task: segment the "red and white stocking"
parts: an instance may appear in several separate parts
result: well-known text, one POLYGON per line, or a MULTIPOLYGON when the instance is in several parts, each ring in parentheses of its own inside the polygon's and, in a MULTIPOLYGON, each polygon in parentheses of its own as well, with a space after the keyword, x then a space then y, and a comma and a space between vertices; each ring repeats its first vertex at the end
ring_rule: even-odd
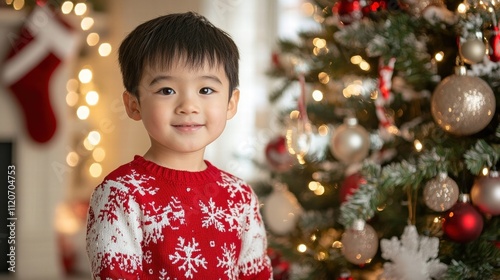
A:
POLYGON ((78 43, 78 34, 72 30, 71 26, 64 21, 47 6, 42 7, 37 6, 29 15, 16 40, 12 44, 12 48, 5 59, 1 78, 3 83, 11 92, 21 107, 25 119, 26 127, 31 138, 37 142, 42 143, 49 141, 55 133, 57 126, 57 120, 50 99, 49 84, 53 73, 63 60, 73 53, 78 43))

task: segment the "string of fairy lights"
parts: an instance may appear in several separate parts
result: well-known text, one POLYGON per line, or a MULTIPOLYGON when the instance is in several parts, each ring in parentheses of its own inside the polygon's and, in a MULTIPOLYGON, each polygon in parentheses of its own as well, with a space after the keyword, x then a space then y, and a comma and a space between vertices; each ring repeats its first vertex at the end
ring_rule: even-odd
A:
MULTIPOLYGON (((342 97, 349 98, 359 96, 367 92, 365 83, 360 79, 353 79, 346 84, 342 90, 342 97)), ((311 40, 313 46, 312 51, 312 55, 316 56, 320 56, 330 52, 326 39, 317 37, 311 40)), ((303 13, 311 18, 316 22, 320 24, 326 19, 318 14, 315 5, 308 2, 301 4, 301 9, 303 13)), ((360 55, 353 55, 350 59, 351 64, 358 66, 362 70, 368 72, 374 67, 360 55)), ((319 197, 325 193, 325 188, 320 182, 312 180, 308 185, 309 190, 319 197)), ((494 14, 494 8, 500 4, 494 0, 487 3, 479 0, 475 8, 481 7, 486 11, 494 14)), ((468 13, 471 7, 470 1, 465 1, 458 5, 455 12, 461 17, 468 13)), ((320 88, 315 88, 309 94, 314 102, 322 102, 326 96, 320 88)), ((324 137, 328 135, 333 128, 327 124, 321 124, 316 129, 319 136, 324 137)), ((443 61, 447 54, 443 51, 439 50, 432 55, 432 64, 437 64, 443 61)), ((327 85, 331 82, 331 78, 329 74, 325 72, 320 72, 317 78, 318 82, 323 85, 327 85)), ((418 139, 414 139, 414 147, 417 152, 421 152, 423 148, 422 142, 418 139)), ((289 120, 296 120, 300 114, 298 110, 292 110, 289 115, 289 120)), ((489 174, 489 169, 485 167, 482 171, 483 176, 489 174)), ((378 92, 375 91, 375 95, 369 97, 376 100, 378 92)), ((295 65, 296 59, 292 57, 291 63, 295 65)), ((288 147, 289 152, 294 155, 294 150, 288 147)), ((299 163, 304 164, 300 160, 299 163)), ((374 92, 370 92, 372 95, 374 92)))

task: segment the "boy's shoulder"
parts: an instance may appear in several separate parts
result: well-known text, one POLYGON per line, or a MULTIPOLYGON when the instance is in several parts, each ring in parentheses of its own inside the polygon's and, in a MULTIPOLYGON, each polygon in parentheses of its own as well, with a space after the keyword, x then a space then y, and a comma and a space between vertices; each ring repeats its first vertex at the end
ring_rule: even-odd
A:
POLYGON ((241 188, 242 190, 246 190, 249 192, 253 192, 253 190, 251 186, 246 181, 239 177, 227 171, 221 169, 217 169, 220 171, 222 184, 228 186, 226 185, 231 185, 231 187, 241 188))
POLYGON ((103 181, 111 180, 115 180, 124 176, 131 175, 129 174, 137 173, 137 167, 139 167, 134 164, 134 160, 131 161, 121 165, 113 170, 104 177, 103 181))
POLYGON ((154 179, 141 165, 137 163, 137 158, 135 158, 131 161, 126 163, 119 166, 113 170, 104 177, 100 186, 110 182, 119 182, 123 184, 128 183, 136 182, 142 178, 144 182, 145 181, 154 180, 154 179))

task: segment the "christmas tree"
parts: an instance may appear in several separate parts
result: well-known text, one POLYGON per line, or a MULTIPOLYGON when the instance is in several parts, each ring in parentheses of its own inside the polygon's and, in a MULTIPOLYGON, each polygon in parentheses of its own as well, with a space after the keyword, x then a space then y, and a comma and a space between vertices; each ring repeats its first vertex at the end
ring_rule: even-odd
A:
POLYGON ((269 245, 276 279, 500 279, 500 178, 497 171, 500 155, 500 35, 498 22, 500 7, 499 1, 387 0, 318 0, 304 4, 318 24, 318 29, 300 31, 299 40, 280 39, 269 74, 279 84, 269 98, 276 104, 288 94, 297 98, 293 106, 281 106, 278 119, 283 128, 265 147, 265 168, 271 170, 269 178, 255 185, 263 205, 263 216, 269 232, 269 245))

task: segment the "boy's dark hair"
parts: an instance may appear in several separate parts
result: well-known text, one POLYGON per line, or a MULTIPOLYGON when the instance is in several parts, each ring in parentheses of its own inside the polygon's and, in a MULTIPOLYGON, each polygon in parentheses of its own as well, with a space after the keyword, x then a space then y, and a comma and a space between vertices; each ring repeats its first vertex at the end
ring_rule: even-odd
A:
POLYGON ((236 45, 227 33, 216 27, 204 17, 193 12, 187 12, 162 16, 148 21, 135 28, 123 41, 119 48, 119 61, 125 89, 138 98, 139 97, 138 86, 144 70, 148 66, 153 68, 168 69, 177 58, 185 57, 187 66, 191 67, 202 66, 206 60, 211 67, 222 64, 229 81, 229 95, 239 85, 238 68, 239 53, 236 45))

